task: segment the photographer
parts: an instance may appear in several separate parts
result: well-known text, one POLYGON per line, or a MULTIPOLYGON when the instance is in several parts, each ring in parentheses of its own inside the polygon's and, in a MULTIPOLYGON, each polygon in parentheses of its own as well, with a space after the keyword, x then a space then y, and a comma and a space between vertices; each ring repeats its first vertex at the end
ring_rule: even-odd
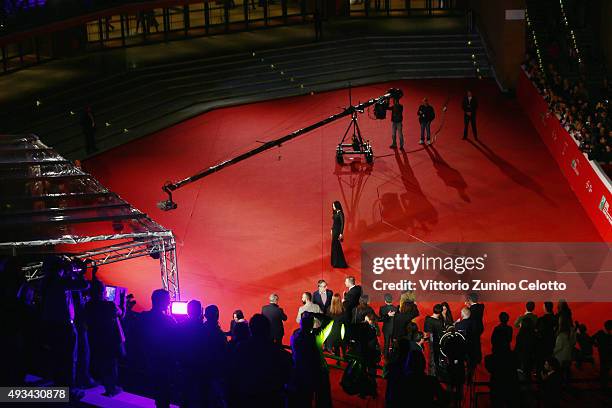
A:
POLYGON ((54 381, 56 386, 66 386, 73 387, 75 382, 75 372, 77 335, 74 322, 75 318, 75 309, 72 292, 84 291, 88 288, 88 284, 84 277, 85 270, 80 268, 74 268, 71 260, 64 257, 49 257, 43 261, 43 270, 47 279, 43 282, 42 299, 42 320, 49 336, 48 343, 52 359, 54 381))
POLYGON ((428 103, 428 99, 426 96, 423 100, 423 104, 420 105, 417 114, 420 125, 421 130, 420 135, 420 139, 419 144, 421 145, 425 143, 424 137, 426 131, 427 134, 427 145, 431 144, 431 134, 430 127, 431 123, 435 118, 435 113, 433 107, 428 103))

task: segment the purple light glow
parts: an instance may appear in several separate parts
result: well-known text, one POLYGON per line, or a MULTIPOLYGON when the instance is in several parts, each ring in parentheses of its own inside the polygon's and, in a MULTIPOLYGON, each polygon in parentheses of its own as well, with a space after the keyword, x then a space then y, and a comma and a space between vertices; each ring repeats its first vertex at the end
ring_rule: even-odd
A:
POLYGON ((187 306, 188 302, 184 301, 175 301, 171 303, 171 314, 176 315, 186 315, 188 314, 188 310, 187 306))

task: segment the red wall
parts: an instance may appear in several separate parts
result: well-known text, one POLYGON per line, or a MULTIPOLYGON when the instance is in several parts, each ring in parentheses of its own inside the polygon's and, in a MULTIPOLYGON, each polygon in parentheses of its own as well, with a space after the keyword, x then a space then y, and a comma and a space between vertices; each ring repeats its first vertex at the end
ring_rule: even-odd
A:
MULTIPOLYGON (((558 119, 553 115, 548 113, 548 107, 546 102, 522 69, 517 84, 517 98, 544 142, 557 162, 561 170, 584 209, 603 238, 605 242, 612 242, 612 188, 611 184, 597 164, 588 160, 587 156, 578 149, 578 144, 561 125, 558 119)), ((565 222, 561 218, 560 222, 565 222)))

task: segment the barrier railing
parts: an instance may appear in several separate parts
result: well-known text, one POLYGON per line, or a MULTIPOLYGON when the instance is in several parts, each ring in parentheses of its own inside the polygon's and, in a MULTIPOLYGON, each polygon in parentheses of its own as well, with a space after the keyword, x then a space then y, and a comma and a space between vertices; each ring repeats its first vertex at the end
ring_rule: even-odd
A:
POLYGON ((612 183, 606 174, 598 163, 589 159, 579 148, 578 142, 564 129, 556 116, 550 113, 547 104, 523 69, 517 83, 517 97, 520 104, 529 117, 536 130, 552 155, 579 201, 605 242, 612 242, 612 209, 609 204, 612 199, 612 183))

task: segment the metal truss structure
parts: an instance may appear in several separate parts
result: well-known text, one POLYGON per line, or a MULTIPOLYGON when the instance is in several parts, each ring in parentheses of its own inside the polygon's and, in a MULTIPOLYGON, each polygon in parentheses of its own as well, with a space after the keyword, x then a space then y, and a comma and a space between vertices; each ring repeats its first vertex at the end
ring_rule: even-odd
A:
POLYGON ((180 292, 175 240, 172 233, 132 206, 116 194, 105 188, 97 180, 44 144, 34 135, 0 135, 0 182, 3 186, 3 193, 0 197, 0 254, 25 256, 35 260, 23 268, 25 279, 29 281, 44 278, 41 258, 46 254, 65 254, 78 259, 93 261, 97 266, 101 266, 146 256, 159 259, 162 287, 170 292, 172 300, 180 300, 180 292))

